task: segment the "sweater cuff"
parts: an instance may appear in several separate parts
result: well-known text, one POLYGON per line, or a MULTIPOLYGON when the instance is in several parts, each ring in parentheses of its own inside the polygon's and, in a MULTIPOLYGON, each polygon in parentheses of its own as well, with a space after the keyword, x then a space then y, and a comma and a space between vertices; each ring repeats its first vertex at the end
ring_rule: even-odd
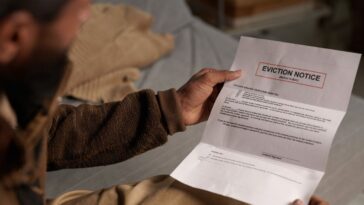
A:
POLYGON ((175 89, 168 89, 170 90, 162 91, 158 92, 157 96, 160 106, 160 108, 163 120, 164 120, 165 126, 169 134, 171 135, 177 132, 183 131, 187 128, 186 127, 182 119, 182 113, 180 101, 178 99, 177 94, 175 89))

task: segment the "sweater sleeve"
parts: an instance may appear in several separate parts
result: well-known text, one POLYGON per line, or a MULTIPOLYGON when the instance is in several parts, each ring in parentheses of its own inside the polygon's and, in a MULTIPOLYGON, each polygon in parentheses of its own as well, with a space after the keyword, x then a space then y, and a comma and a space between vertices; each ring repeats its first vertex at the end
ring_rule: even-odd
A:
POLYGON ((111 164, 122 161, 161 145, 167 141, 167 135, 171 135, 176 132, 185 130, 181 115, 181 110, 175 89, 159 92, 156 96, 152 90, 144 90, 127 96, 123 101, 119 102, 108 103, 101 105, 82 105, 77 107, 66 105, 62 105, 57 112, 51 124, 49 133, 48 152, 48 170, 53 170, 65 168, 87 167, 111 164))

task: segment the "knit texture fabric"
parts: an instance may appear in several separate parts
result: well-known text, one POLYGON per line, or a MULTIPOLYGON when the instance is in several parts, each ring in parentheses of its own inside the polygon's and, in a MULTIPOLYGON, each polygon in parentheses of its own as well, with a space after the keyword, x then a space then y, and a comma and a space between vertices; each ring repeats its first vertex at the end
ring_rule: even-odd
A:
POLYGON ((137 90, 134 85, 134 81, 140 78, 140 71, 136 68, 126 68, 111 72, 88 82, 80 85, 68 91, 67 94, 68 95, 85 100, 98 103, 118 101, 124 99, 125 96, 137 90))
POLYGON ((73 72, 67 85, 66 94, 92 101, 99 100, 106 102, 120 100, 129 93, 136 90, 131 84, 140 77, 137 69, 131 70, 131 68, 142 68, 153 63, 171 51, 174 46, 174 39, 172 35, 168 34, 158 34, 150 30, 153 18, 150 14, 130 6, 125 5, 99 4, 94 4, 91 9, 91 17, 81 28, 76 40, 69 53, 70 64, 73 68, 73 72))
POLYGON ((71 168, 97 166, 111 164, 125 160, 161 145, 167 141, 167 136, 186 129, 182 119, 181 108, 177 102, 175 89, 171 89, 166 91, 158 92, 157 97, 152 90, 144 90, 128 95, 123 101, 103 104, 99 106, 89 105, 82 105, 78 107, 66 105, 62 105, 56 114, 49 132, 48 153, 48 170, 52 170, 64 168, 71 168))

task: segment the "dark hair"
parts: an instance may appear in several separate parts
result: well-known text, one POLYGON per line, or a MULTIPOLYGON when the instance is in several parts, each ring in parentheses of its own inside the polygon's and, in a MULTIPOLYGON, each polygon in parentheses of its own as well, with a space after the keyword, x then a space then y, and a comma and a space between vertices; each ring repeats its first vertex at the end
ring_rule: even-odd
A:
POLYGON ((50 21, 54 19, 58 14, 60 10, 63 6, 67 0, 0 0, 0 19, 1 19, 7 16, 16 11, 20 10, 24 10, 29 12, 38 20, 44 22, 50 21))

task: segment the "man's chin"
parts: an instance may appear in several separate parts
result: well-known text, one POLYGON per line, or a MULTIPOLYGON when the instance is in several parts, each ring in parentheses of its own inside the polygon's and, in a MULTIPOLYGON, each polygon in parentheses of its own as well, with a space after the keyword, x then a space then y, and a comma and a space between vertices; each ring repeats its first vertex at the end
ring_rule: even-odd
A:
POLYGON ((22 118, 18 120, 20 126, 25 126, 41 108, 47 109, 48 104, 45 102, 49 102, 53 98, 61 80, 62 80, 67 63, 67 57, 66 52, 57 56, 53 55, 43 56, 38 55, 22 67, 13 72, 15 78, 8 78, 5 84, 5 91, 9 98, 10 102, 17 113, 17 116, 22 116, 22 118))

